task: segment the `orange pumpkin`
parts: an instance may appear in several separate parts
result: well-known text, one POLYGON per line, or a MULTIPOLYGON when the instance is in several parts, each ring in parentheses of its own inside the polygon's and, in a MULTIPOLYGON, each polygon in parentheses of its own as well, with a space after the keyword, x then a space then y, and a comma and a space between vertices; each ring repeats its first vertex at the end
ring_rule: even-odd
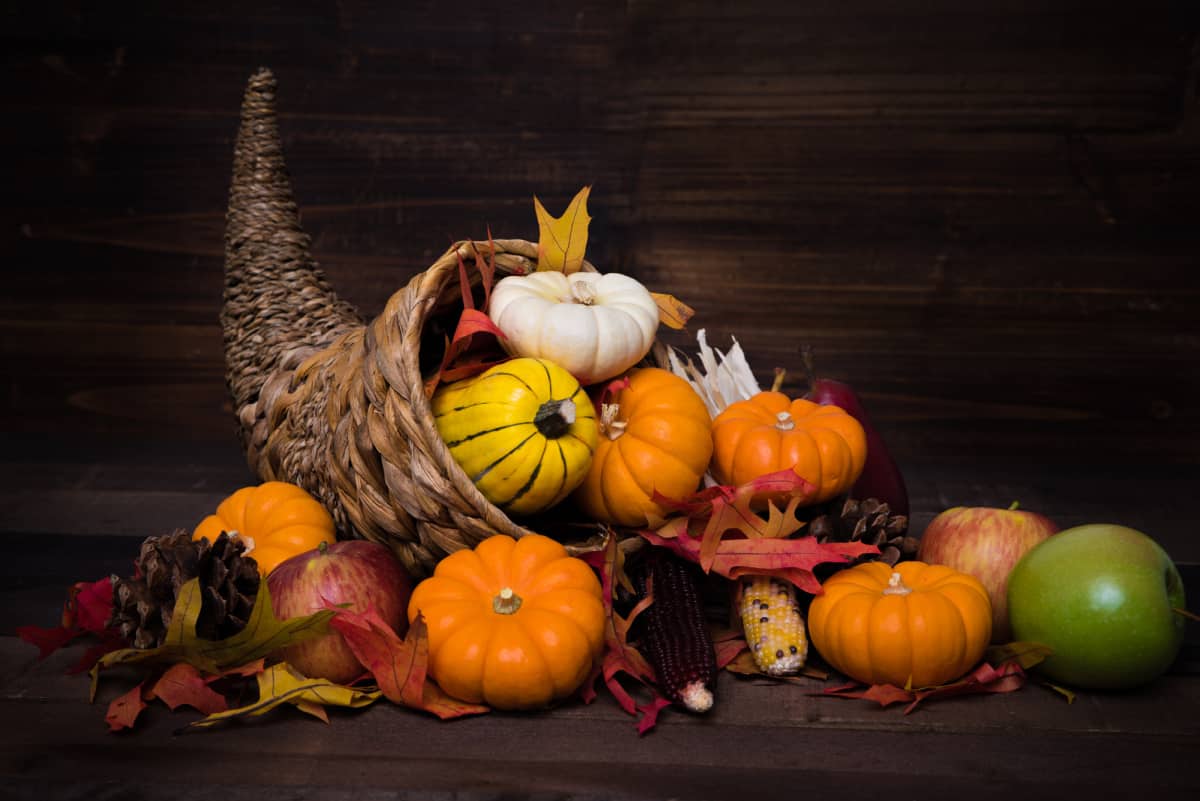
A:
POLYGON ((247 545, 247 554, 255 559, 262 575, 267 575, 279 564, 292 556, 317 548, 321 543, 332 544, 336 538, 333 519, 323 505, 301 487, 281 481, 270 481, 256 486, 243 487, 222 501, 214 514, 208 515, 195 528, 192 538, 215 541, 223 530, 238 537, 247 545))
POLYGON ((594 572, 582 560, 570 556, 560 543, 540 535, 527 535, 518 540, 497 534, 481 542, 474 550, 459 550, 438 562, 433 575, 416 586, 408 607, 409 622, 423 614, 428 627, 429 673, 444 691, 455 698, 500 709, 531 709, 543 707, 576 691, 590 673, 603 648, 605 619, 601 586, 594 572))
POLYGON ((961 677, 981 659, 991 637, 991 606, 985 587, 974 577, 945 566, 909 561, 890 566, 882 562, 869 562, 838 572, 823 583, 824 592, 811 602, 808 621, 811 642, 828 663, 841 672, 863 683, 918 688, 942 684, 961 677))
MULTIPOLYGON (((723 484, 741 485, 768 474, 790 469, 815 486, 814 493, 807 499, 813 503, 822 502, 850 489, 863 471, 867 449, 865 432, 860 423, 840 407, 819 404, 803 399, 790 400, 785 394, 774 390, 761 392, 748 399, 731 404, 713 420, 714 455, 712 469, 715 478, 723 484)), ((754 497, 760 504, 768 496, 754 497)))
POLYGON ((588 518, 621 526, 644 526, 652 517, 661 517, 665 511, 652 500, 655 491, 668 498, 683 498, 696 490, 712 456, 711 418, 703 401, 687 381, 664 369, 648 367, 632 371, 628 378, 628 386, 618 391, 610 401, 602 404, 600 434, 590 470, 574 496, 576 503, 588 518))

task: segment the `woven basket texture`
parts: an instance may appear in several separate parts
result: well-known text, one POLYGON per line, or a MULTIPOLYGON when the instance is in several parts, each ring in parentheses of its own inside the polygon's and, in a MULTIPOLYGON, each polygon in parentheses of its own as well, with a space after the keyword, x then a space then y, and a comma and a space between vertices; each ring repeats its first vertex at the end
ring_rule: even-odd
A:
MULTIPOLYGON (((302 486, 328 506, 342 535, 361 537, 390 546, 413 576, 427 576, 440 558, 498 532, 518 537, 530 533, 486 499, 456 463, 436 429, 424 388, 420 347, 432 320, 461 306, 458 259, 473 265, 477 251, 488 253, 489 243, 459 242, 390 298, 381 314, 366 324, 351 306, 338 298, 311 255, 311 241, 302 229, 284 161, 275 108, 276 80, 265 68, 252 76, 246 88, 236 146, 225 238, 225 288, 222 315, 227 380, 248 462, 261 480, 286 480, 302 486)), ((495 240, 494 257, 498 274, 531 271, 535 266, 537 245, 523 240, 495 240)))

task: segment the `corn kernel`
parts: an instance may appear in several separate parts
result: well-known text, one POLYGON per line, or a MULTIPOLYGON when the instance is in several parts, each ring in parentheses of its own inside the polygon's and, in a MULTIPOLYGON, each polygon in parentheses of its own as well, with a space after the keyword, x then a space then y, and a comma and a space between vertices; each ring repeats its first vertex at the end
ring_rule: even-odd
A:
POLYGON ((805 663, 808 645, 805 623, 800 611, 795 589, 792 583, 766 576, 752 576, 742 579, 742 594, 740 611, 747 642, 759 669, 772 677, 796 673, 805 663))

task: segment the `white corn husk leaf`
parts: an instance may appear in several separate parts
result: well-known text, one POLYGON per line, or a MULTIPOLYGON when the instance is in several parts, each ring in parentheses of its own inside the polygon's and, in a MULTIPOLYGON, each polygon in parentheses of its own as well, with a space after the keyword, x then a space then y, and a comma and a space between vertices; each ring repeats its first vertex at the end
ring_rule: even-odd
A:
POLYGON ((752 397, 761 390, 742 349, 735 337, 731 337, 733 344, 725 353, 713 348, 707 343, 705 328, 697 332, 699 368, 690 358, 673 347, 665 348, 666 363, 667 369, 688 381, 704 402, 710 414, 714 418, 730 404, 752 397))
MULTIPOLYGON (((659 364, 688 382, 704 402, 710 415, 713 419, 732 403, 752 397, 762 391, 736 338, 731 336, 733 343, 727 352, 714 349, 707 342, 705 329, 700 329, 697 333, 699 367, 687 356, 674 347, 665 347, 656 342, 654 355, 659 364)), ((713 486, 717 484, 709 470, 703 477, 704 487, 713 486)))

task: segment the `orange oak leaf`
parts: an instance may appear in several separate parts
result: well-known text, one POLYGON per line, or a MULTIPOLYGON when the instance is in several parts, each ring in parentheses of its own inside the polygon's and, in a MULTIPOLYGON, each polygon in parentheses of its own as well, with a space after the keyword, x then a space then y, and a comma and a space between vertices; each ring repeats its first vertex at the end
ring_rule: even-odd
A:
POLYGON ((791 537, 805 525, 795 515, 796 508, 812 496, 812 484, 788 469, 764 476, 742 485, 709 487, 681 500, 670 499, 656 493, 654 499, 660 506, 678 513, 656 529, 639 532, 642 537, 700 565, 705 572, 715 572, 733 580, 748 575, 770 575, 790 581, 806 593, 820 594, 822 590, 812 570, 817 565, 831 562, 844 563, 863 555, 880 553, 876 546, 849 542, 819 542, 812 536, 791 537), (766 519, 751 507, 752 498, 763 491, 788 500, 783 510, 769 502, 766 519))
MULTIPOLYGON (((843 563, 866 554, 878 554, 878 548, 861 543, 819 542, 813 537, 808 536, 795 539, 725 539, 720 541, 708 569, 733 580, 748 575, 770 575, 790 581, 801 590, 815 595, 821 593, 822 589, 812 570, 816 565, 833 562, 843 563)), ((686 532, 671 538, 664 538, 654 532, 644 531, 640 535, 653 544, 667 548, 682 557, 700 564, 701 540, 686 532)))
POLYGON ((334 607, 337 611, 330 625, 341 634, 347 645, 374 679, 385 697, 397 704, 432 713, 443 720, 491 711, 486 705, 464 702, 450 697, 427 677, 429 655, 427 629, 423 617, 417 616, 403 641, 372 606, 362 613, 343 608, 334 607))
POLYGON ((110 732, 116 732, 132 728, 141 712, 148 706, 143 698, 145 681, 112 701, 108 708, 105 720, 108 724, 110 732))
POLYGON ((224 696, 214 690, 209 686, 217 677, 205 678, 198 669, 187 663, 180 662, 171 666, 162 675, 142 696, 145 701, 159 699, 173 711, 182 705, 187 705, 207 715, 227 710, 228 705, 224 696))

